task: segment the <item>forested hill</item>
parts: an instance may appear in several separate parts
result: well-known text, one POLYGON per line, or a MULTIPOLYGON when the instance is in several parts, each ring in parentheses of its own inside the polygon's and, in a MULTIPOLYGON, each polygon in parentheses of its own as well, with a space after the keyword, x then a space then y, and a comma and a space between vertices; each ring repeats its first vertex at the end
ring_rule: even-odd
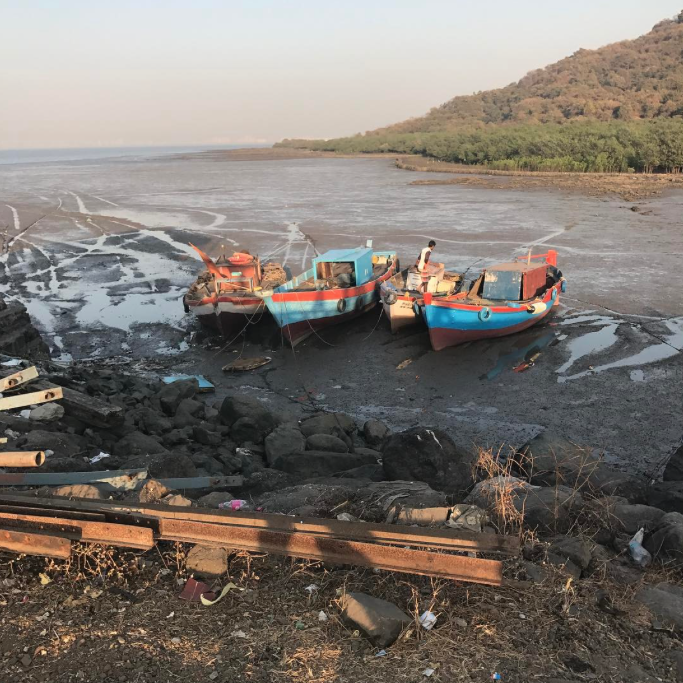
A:
POLYGON ((683 10, 677 18, 660 22, 647 34, 635 40, 625 41, 594 50, 581 50, 555 64, 528 74, 518 82, 500 89, 454 98, 424 116, 355 136, 330 140, 285 140, 278 145, 350 153, 388 152, 421 154, 447 161, 513 170, 625 172, 632 171, 681 171, 683 167, 683 10))
POLYGON ((445 131, 454 130, 468 124, 487 123, 562 123, 573 120, 636 120, 683 115, 683 10, 677 19, 660 22, 648 33, 635 40, 627 40, 594 50, 579 50, 571 56, 547 67, 530 72, 518 82, 500 89, 454 98, 423 116, 377 130, 374 134, 445 131))

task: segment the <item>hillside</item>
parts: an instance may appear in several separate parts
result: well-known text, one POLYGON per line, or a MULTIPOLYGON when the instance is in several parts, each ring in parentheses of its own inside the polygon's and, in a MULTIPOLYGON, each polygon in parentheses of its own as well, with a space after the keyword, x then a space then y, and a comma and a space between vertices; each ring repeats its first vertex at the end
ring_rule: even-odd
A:
POLYGON ((676 19, 659 22, 647 35, 594 50, 582 50, 550 66, 531 72, 518 82, 500 89, 454 98, 423 116, 355 136, 330 140, 285 140, 277 146, 350 153, 392 152, 421 154, 441 160, 508 170, 628 172, 679 171, 683 168, 683 10, 676 19))

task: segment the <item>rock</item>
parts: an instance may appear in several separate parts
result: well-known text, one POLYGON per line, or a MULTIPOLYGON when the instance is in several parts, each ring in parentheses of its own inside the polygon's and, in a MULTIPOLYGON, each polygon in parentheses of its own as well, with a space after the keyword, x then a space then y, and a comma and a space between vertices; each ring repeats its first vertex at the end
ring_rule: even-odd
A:
POLYGON ((248 417, 254 420, 266 433, 270 433, 279 423, 278 418, 265 407, 263 403, 254 398, 241 395, 233 395, 225 398, 220 408, 220 415, 222 423, 230 427, 241 418, 248 417))
POLYGON ((173 429, 173 424, 169 418, 165 417, 160 413, 150 408, 140 408, 138 414, 138 418, 137 423, 140 430, 148 434, 165 434, 169 432, 173 429))
POLYGON ((343 617, 366 635, 376 648, 387 648, 398 638, 404 627, 411 623, 412 619, 395 605, 389 602, 361 593, 347 593, 342 598, 341 604, 343 617))
POLYGON ((363 426, 363 435, 367 444, 372 447, 380 447, 389 433, 388 428, 382 421, 372 419, 365 422, 363 426))
POLYGON ((326 434, 315 434, 310 436, 306 440, 306 449, 314 451, 326 451, 336 453, 343 453, 348 452, 349 449, 346 443, 340 439, 332 435, 326 434))
POLYGON ((296 482, 296 478, 283 472, 271 468, 252 472, 245 478, 242 490, 242 495, 258 496, 273 491, 280 491, 292 485, 296 482))
POLYGON ((192 477, 197 476, 197 469, 194 463, 186 454, 177 453, 167 453, 155 454, 151 456, 136 456, 126 461, 125 468, 134 468, 147 467, 149 476, 160 479, 173 478, 192 477))
POLYGON ((178 412, 186 413, 194 417, 199 417, 203 414, 204 408, 204 404, 192 398, 184 398, 179 404, 177 409, 176 416, 178 412))
POLYGON ((361 491, 365 504, 370 506, 378 504, 386 511, 399 506, 418 508, 443 506, 447 503, 446 496, 443 492, 434 490, 427 484, 423 482, 403 481, 386 481, 367 484, 361 491))
POLYGON ((196 379, 189 379, 175 382, 164 386, 155 396, 163 412, 170 417, 174 416, 182 400, 190 398, 196 394, 198 390, 198 383, 196 379))
POLYGON ((381 460, 382 456, 381 452, 373 449, 362 447, 355 447, 353 451, 358 454, 367 455, 375 458, 378 463, 381 460))
POLYGON ((223 443, 223 438, 219 433, 209 430, 203 426, 197 425, 193 427, 193 436, 194 440, 203 445, 212 446, 219 446, 223 443))
POLYGON ((446 523, 449 528, 460 529, 479 533, 483 531, 485 526, 489 520, 487 512, 475 505, 461 504, 457 504, 451 508, 449 517, 446 523))
POLYGON ((0 296, 0 353, 34 359, 50 359, 49 347, 44 341, 32 323, 25 306, 17 301, 6 302, 0 296))
POLYGON ((649 535, 645 536, 644 547, 655 557, 663 559, 679 560, 683 559, 683 514, 676 512, 671 512, 661 516, 649 535))
POLYGON ((65 412, 63 407, 57 403, 53 402, 49 402, 38 406, 31 410, 29 417, 30 420, 42 422, 55 422, 59 420, 63 417, 65 412))
POLYGON ((265 439, 264 443, 267 461, 271 466, 278 457, 301 453, 306 449, 306 440, 300 430, 289 426, 281 425, 272 431, 265 439))
POLYGON ((618 504, 612 507, 612 518, 618 531, 622 531, 629 534, 635 534, 642 526, 648 532, 662 517, 665 513, 661 510, 657 508, 645 505, 635 504, 618 504))
POLYGON ((522 561, 522 565, 527 576, 533 583, 542 584, 548 577, 548 572, 543 568, 528 561, 522 561))
POLYGON ((190 427, 179 429, 173 429, 162 437, 162 443, 169 448, 182 444, 187 444, 193 433, 192 428, 190 427))
POLYGON ((664 481, 683 481, 683 446, 680 446, 671 456, 667 464, 663 473, 663 477, 664 481))
POLYGON ((88 499, 99 500, 105 500, 107 497, 97 486, 89 484, 81 484, 77 485, 66 485, 57 487, 51 490, 51 496, 88 499))
POLYGON ((243 444, 247 442, 251 442, 259 444, 263 442, 265 438, 269 433, 270 429, 267 422, 256 418, 248 417, 242 417, 234 422, 230 430, 230 437, 238 444, 243 444))
POLYGON ((162 453, 166 453, 167 449, 156 439, 139 431, 135 431, 120 439, 113 449, 113 454, 119 456, 152 455, 162 453))
POLYGON ((197 500, 197 504, 201 507, 212 508, 218 508, 221 503, 227 503, 233 500, 234 498, 230 493, 215 491, 201 497, 197 500))
MULTIPOLYGON (((381 482, 386 480, 383 466, 380 464, 374 463, 376 464, 369 464, 343 471, 334 474, 333 477, 338 478, 364 480, 375 482, 381 482)), ((358 448, 354 454, 358 455, 358 448)), ((370 449, 362 449, 366 451, 370 449)))
POLYGON ((666 512, 676 512, 683 513, 683 481, 668 481, 664 482, 656 483, 649 488, 647 492, 647 503, 666 512))
POLYGON ((548 550, 548 559, 551 564, 562 565, 566 567, 569 573, 578 579, 585 570, 587 570, 592 558, 591 547, 591 543, 584 539, 577 537, 559 537, 552 542, 548 550))
POLYGON ((148 479, 136 493, 137 500, 141 503, 151 503, 159 500, 168 494, 170 490, 160 482, 154 479, 148 479))
POLYGON ((218 578, 227 572, 228 566, 228 554, 225 548, 196 545, 188 553, 186 559, 186 567, 188 571, 204 577, 213 578, 218 578))
POLYGON ((170 494, 163 498, 162 502, 167 505, 173 506, 190 507, 192 506, 192 501, 184 496, 177 494, 170 494))
POLYGON ((88 442, 84 437, 73 434, 68 434, 60 432, 53 432, 38 429, 30 432, 17 440, 17 446, 26 451, 51 450, 58 457, 73 457, 80 454, 85 454, 88 449, 88 442))
POLYGON ((347 500, 349 496, 356 487, 340 481, 339 485, 332 486, 321 484, 304 484, 286 487, 260 495, 256 501, 257 505, 263 507, 266 512, 290 514, 301 514, 300 509, 313 507, 322 511, 326 511, 347 500))
POLYGON ((305 478, 323 477, 330 476, 335 473, 348 470, 368 464, 375 464, 374 459, 354 453, 333 453, 325 451, 314 451, 310 450, 300 454, 293 454, 279 457, 273 464, 274 468, 305 478))
POLYGON ((679 683, 683 683, 683 650, 677 650, 670 653, 670 655, 675 673, 676 677, 676 681, 679 683))
POLYGON ((336 436, 342 439, 342 433, 350 435, 356 430, 356 425, 354 419, 343 413, 326 413, 309 418, 302 422, 300 428, 306 438, 315 434, 324 434, 336 436))
POLYGON ((664 627, 672 627, 679 632, 683 631, 683 589, 665 583, 661 583, 656 586, 645 586, 636 593, 636 600, 645 605, 664 627))
POLYGON ((447 433, 441 430, 417 427, 390 436, 385 442, 382 450, 383 464, 388 480, 413 480, 425 482, 435 489, 455 494, 461 494, 473 484, 474 454, 457 447, 447 433))

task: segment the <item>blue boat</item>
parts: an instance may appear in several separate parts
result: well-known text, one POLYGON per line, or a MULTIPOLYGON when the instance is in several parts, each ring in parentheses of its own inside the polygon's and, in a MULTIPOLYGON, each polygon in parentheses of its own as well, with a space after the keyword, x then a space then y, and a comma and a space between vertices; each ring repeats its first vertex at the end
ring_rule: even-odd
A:
POLYGON ((273 294, 265 299, 268 308, 282 330, 285 339, 294 346, 315 332, 328 326, 340 323, 358 316, 374 307, 379 299, 379 285, 396 273, 398 262, 395 251, 374 251, 369 247, 331 250, 315 258, 310 269, 281 286, 274 289, 273 294))
POLYGON ((524 257, 526 262, 519 261, 492 266, 484 270, 467 292, 462 292, 448 296, 441 296, 425 293, 421 307, 423 315, 429 330, 431 344, 435 351, 467 342, 508 335, 528 328, 540 322, 559 302, 560 293, 566 290, 566 282, 557 268, 557 252, 551 250, 546 254, 524 257), (546 259, 541 263, 537 263, 537 259, 546 259))

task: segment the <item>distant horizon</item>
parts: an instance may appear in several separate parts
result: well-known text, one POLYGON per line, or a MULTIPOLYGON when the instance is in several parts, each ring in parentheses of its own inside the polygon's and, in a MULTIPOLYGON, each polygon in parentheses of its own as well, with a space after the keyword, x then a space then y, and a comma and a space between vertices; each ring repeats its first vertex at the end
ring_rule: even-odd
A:
POLYGON ((270 0, 196 0, 195 4, 121 1, 115 5, 74 0, 36 0, 3 7, 3 24, 9 28, 0 46, 0 91, 6 94, 0 114, 0 150, 101 149, 178 146, 270 145, 285 138, 326 139, 356 134, 422 115, 454 97, 503 87, 576 52, 638 37, 681 10, 682 0, 602 0, 577 0, 569 7, 533 0, 465 4, 426 0, 418 6, 405 0, 358 0, 325 5, 305 0, 292 6, 270 0))

